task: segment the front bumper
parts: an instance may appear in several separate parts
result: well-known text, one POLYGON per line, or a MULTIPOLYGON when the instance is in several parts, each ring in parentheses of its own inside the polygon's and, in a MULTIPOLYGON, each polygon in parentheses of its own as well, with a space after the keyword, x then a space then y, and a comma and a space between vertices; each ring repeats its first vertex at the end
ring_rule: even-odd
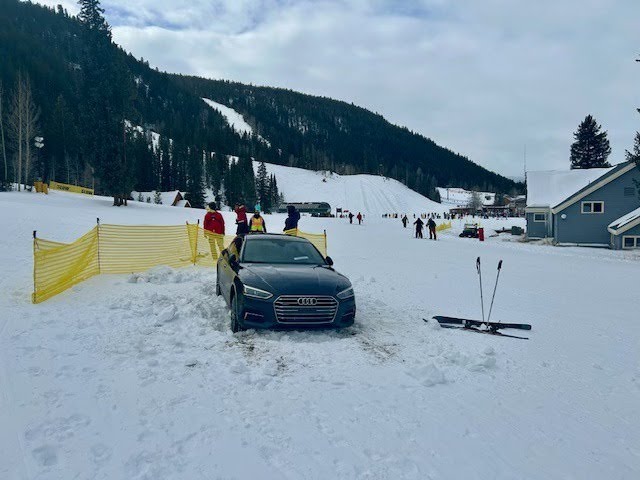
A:
MULTIPOLYGON (((239 306, 239 321, 244 328, 251 329, 285 329, 318 328, 343 328, 351 326, 354 322, 356 311, 356 307, 355 296, 342 300, 333 297, 337 302, 337 308, 331 320, 318 322, 310 320, 308 315, 303 314, 298 317, 289 315, 285 321, 276 314, 276 309, 274 304, 279 297, 273 297, 267 300, 263 300, 250 297, 243 296, 239 306)), ((309 297, 306 295, 301 295, 301 297, 309 297)))

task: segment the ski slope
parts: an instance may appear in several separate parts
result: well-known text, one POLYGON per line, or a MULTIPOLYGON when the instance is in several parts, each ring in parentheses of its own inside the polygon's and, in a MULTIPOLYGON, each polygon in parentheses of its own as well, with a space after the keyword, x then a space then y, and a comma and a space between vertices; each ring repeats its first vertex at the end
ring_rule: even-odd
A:
POLYGON ((474 193, 478 193, 482 202, 482 205, 486 206, 490 206, 494 204, 496 194, 491 192, 476 192, 467 190, 460 188, 446 187, 438 187, 437 189, 440 195, 442 204, 447 206, 447 208, 454 207, 461 207, 463 208, 469 206, 474 193))
MULTIPOLYGON (((463 219, 436 241, 418 240, 397 220, 368 216, 362 225, 350 225, 346 219, 302 217, 300 227, 311 232, 327 231, 329 252, 338 270, 352 279, 359 308, 355 326, 344 331, 230 333, 227 307, 214 293, 215 270, 204 268, 173 269, 160 266, 142 274, 97 276, 41 304, 31 305, 32 229, 44 238, 69 242, 93 227, 98 216, 103 223, 142 224, 180 224, 202 218, 204 211, 133 202, 127 207, 111 207, 112 199, 55 192, 44 194, 0 193, 0 266, 0 476, 1 480, 136 479, 404 479, 636 479, 639 471, 640 331, 637 315, 639 252, 554 247, 521 243, 513 236, 488 236, 486 242, 457 238, 463 219), (421 320, 437 314, 480 318, 480 304, 475 259, 482 257, 486 304, 491 295, 498 259, 504 261, 492 319, 534 324, 528 341, 447 330, 421 320)), ((522 224, 522 219, 484 221, 488 235, 496 228, 522 224)), ((268 229, 280 231, 284 215, 265 215, 268 229)), ((229 229, 234 215, 223 213, 229 229)))
MULTIPOLYGON (((268 174, 275 174, 279 190, 284 194, 286 202, 328 202, 335 213, 336 207, 346 209, 354 213, 361 212, 365 214, 380 216, 386 213, 404 213, 443 212, 448 210, 441 205, 413 191, 398 181, 384 177, 364 174, 354 175, 340 175, 328 172, 320 172, 272 164, 266 164, 268 174)), ((257 172, 259 162, 254 162, 254 171, 257 172)))

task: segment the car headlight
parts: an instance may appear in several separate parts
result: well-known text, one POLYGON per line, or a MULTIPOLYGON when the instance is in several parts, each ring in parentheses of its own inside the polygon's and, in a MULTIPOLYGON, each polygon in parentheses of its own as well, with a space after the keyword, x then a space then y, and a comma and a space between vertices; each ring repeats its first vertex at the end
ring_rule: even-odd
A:
POLYGON ((354 296, 354 294, 353 287, 348 287, 347 289, 343 290, 336 295, 338 299, 346 299, 354 296))
POLYGON ((244 292, 245 296, 261 299, 267 299, 272 298, 273 294, 267 291, 246 285, 244 285, 244 292))

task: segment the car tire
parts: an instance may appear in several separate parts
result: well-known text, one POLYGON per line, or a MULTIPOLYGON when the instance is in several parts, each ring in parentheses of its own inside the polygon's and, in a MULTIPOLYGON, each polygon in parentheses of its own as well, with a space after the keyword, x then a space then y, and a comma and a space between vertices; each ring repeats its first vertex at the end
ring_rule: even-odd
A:
POLYGON ((234 295, 231 302, 231 332, 236 333, 247 330, 241 324, 239 318, 239 309, 237 295, 234 295))

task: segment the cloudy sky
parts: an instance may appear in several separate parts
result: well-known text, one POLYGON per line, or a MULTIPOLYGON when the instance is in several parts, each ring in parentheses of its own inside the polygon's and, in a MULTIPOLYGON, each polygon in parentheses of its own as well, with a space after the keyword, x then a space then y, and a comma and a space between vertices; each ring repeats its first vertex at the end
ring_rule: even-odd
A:
MULTIPOLYGON (((422 134, 484 166, 508 176, 522 175, 525 144, 528 170, 567 168, 572 133, 587 114, 592 114, 608 133, 612 146, 611 163, 620 163, 640 126, 640 64, 633 61, 640 56, 640 0, 166 0, 102 0, 106 17, 113 27, 114 40, 130 52, 162 70, 286 88, 352 102, 384 115, 388 120, 422 134)), ((78 12, 74 1, 42 1, 50 6, 61 3, 72 13, 78 12)))

